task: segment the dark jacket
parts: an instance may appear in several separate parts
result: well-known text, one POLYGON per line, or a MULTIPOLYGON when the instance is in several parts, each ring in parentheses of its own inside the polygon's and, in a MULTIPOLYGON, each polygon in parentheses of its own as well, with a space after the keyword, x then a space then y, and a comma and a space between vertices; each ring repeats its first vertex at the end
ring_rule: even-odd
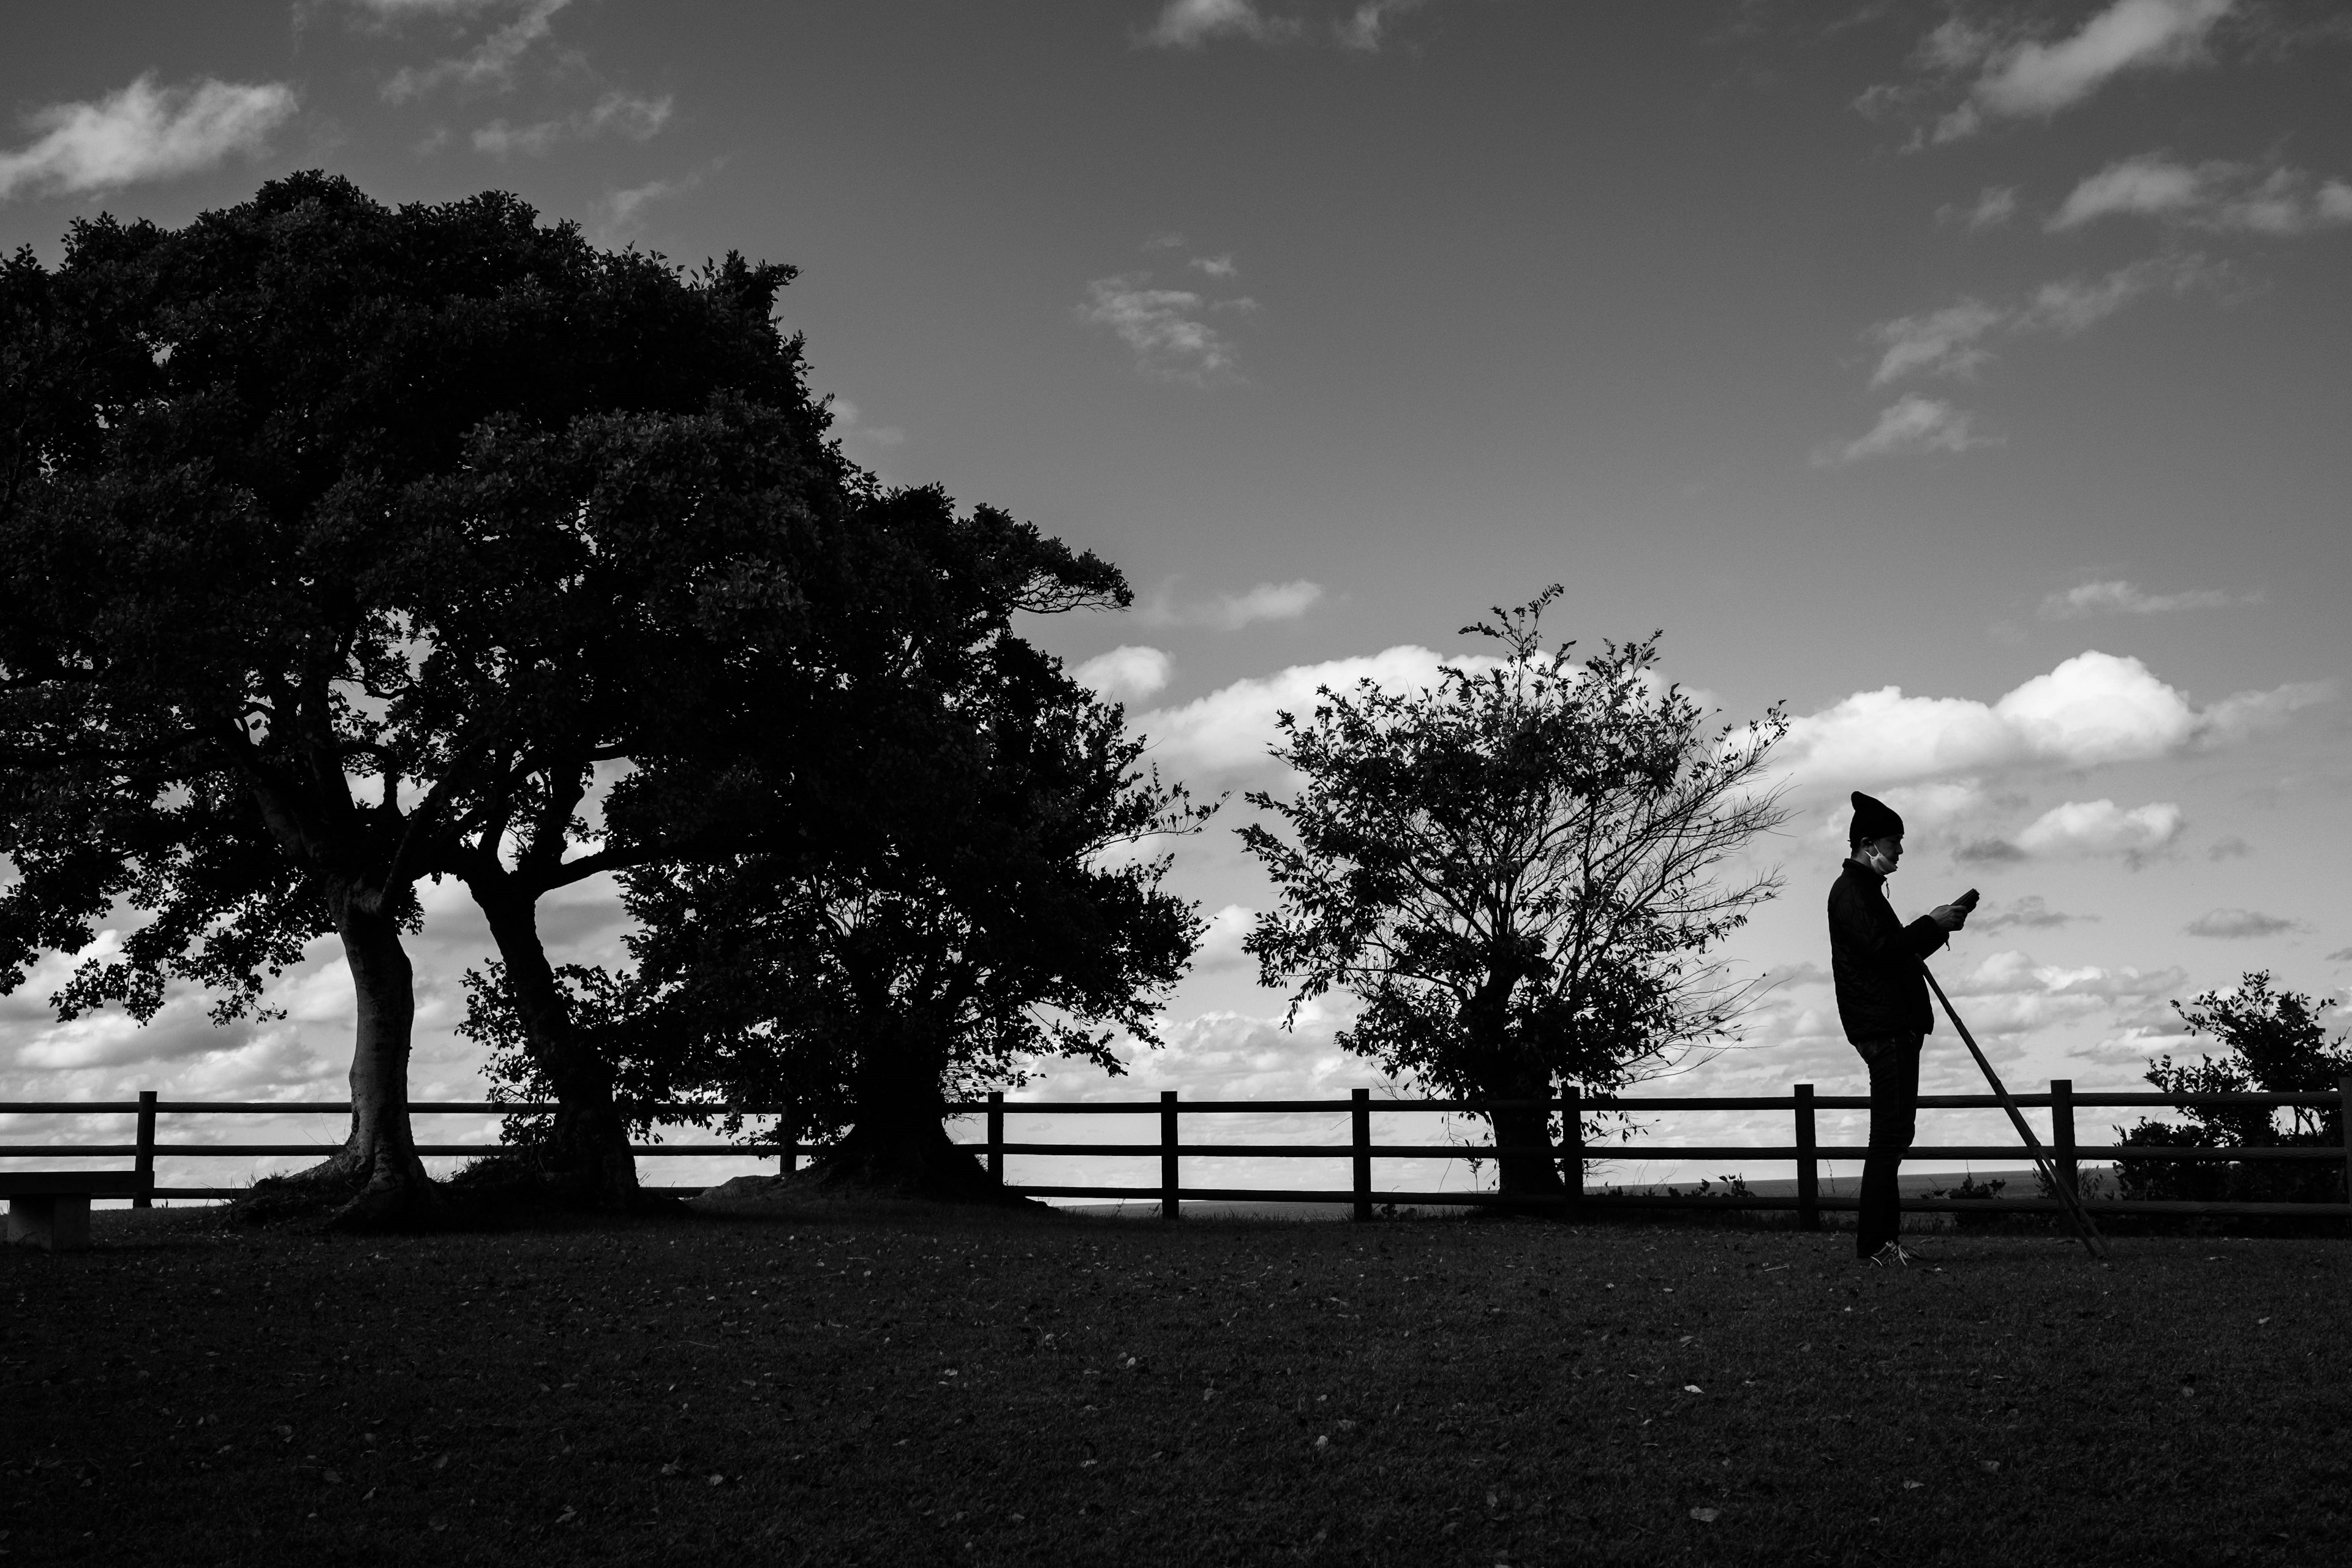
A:
POLYGON ((1933 1032, 1933 1014, 1920 961, 1946 945, 1947 934, 1934 920, 1924 916, 1905 926, 1885 895, 1885 878, 1868 867, 1849 858, 1827 900, 1832 972, 1840 1018, 1850 1042, 1860 1043, 1901 1035, 1924 1035, 1933 1032))

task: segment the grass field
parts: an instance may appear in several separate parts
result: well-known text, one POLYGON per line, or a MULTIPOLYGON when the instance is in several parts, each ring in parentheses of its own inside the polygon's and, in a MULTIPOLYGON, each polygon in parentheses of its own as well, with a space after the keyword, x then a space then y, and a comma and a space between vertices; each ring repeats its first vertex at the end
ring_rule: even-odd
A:
POLYGON ((2352 1243, 2124 1239, 2106 1268, 2049 1238, 1946 1237, 1932 1268, 1858 1269, 1847 1237, 1784 1231, 1402 1220, 1368 1226, 906 1215, 583 1222, 502 1234, 363 1240, 233 1229, 207 1212, 104 1215, 90 1254, 0 1256, 0 1545, 15 1563, 2340 1563, 2352 1517, 2352 1243))

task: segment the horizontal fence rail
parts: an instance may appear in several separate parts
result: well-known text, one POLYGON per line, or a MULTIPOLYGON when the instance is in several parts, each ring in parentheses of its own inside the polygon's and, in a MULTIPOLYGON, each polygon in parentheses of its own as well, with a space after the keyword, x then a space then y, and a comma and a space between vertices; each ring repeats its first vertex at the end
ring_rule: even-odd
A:
MULTIPOLYGON (((1820 1193, 1822 1162, 1863 1160, 1865 1145, 1822 1145, 1816 1133, 1819 1111, 1868 1110, 1867 1096, 1823 1096, 1799 1083, 1789 1095, 1692 1097, 1564 1095, 1549 1100, 1375 1099, 1360 1089, 1345 1100, 1184 1100, 1171 1090, 1154 1101, 1008 1101, 1000 1094, 944 1108, 951 1119, 982 1119, 985 1137, 963 1143, 1003 1182, 1007 1157, 1158 1159, 1156 1184, 1006 1184, 1022 1196, 1156 1201, 1164 1217, 1176 1218, 1184 1202, 1305 1202, 1350 1205, 1357 1218, 1370 1218, 1379 1205, 1794 1210, 1806 1228, 1818 1227, 1822 1213, 1855 1210, 1858 1201, 1820 1193), (1492 1160, 1520 1155, 1548 1158, 1563 1173, 1616 1160, 1768 1161, 1796 1165, 1794 1194, 1590 1192, 1581 1179, 1544 1198, 1485 1191, 1376 1190, 1371 1167, 1378 1160, 1492 1160), (1678 1144, 1588 1142, 1584 1119, 1593 1115, 1777 1110, 1792 1115, 1790 1144, 1678 1144), (1557 1146, 1372 1142, 1372 1113, 1486 1114, 1517 1109, 1559 1116, 1564 1135, 1557 1146), (1180 1167, 1186 1157, 1350 1161, 1352 1181, 1345 1189, 1184 1185, 1180 1167), (1348 1116, 1346 1142, 1183 1142, 1181 1118, 1270 1113, 1348 1116), (1156 1138, 1111 1142, 1007 1141, 1006 1115, 1158 1117, 1156 1138)), ((2059 1182, 2076 1189, 2084 1162, 2331 1163, 2340 1167, 2352 1194, 2352 1119, 2339 1114, 2352 1093, 2352 1077, 2331 1091, 2185 1095, 2132 1091, 2083 1094, 2060 1079, 2046 1092, 2013 1096, 2017 1105, 2050 1111, 2046 1154, 2059 1182), (2341 1136, 2336 1145, 2247 1146, 2080 1144, 2074 1134, 2077 1110, 2142 1108, 2337 1110, 2341 1136)), ((131 1116, 132 1142, 0 1142, 0 1160, 130 1158, 143 1187, 137 1207, 162 1199, 238 1196, 242 1187, 155 1185, 155 1159, 322 1156, 331 1152, 320 1143, 161 1142, 157 1124, 162 1117, 350 1115, 348 1101, 165 1101, 151 1090, 121 1101, 0 1101, 0 1116, 131 1116)), ((2352 1203, 2119 1199, 2084 1201, 2093 1214, 2352 1216, 2352 1203)), ((773 1134, 733 1142, 635 1143, 639 1156, 774 1158, 786 1173, 826 1146, 773 1134)), ((728 1116, 775 1118, 778 1133, 792 1124, 790 1106, 676 1103, 627 1107, 630 1117, 671 1126, 728 1116)), ((1906 1211, 2057 1213, 2057 1197, 2005 1199, 1906 1196, 1906 1211)), ((413 1102, 411 1115, 551 1115, 552 1103, 413 1102)), ((1915 1144, 1907 1161, 2023 1159, 2020 1144, 1915 1144)), ((1921 1110, 1995 1110, 2002 1100, 1988 1095, 1920 1095, 1921 1110)), ((418 1143, 420 1156, 482 1156, 500 1152, 501 1143, 418 1143)))

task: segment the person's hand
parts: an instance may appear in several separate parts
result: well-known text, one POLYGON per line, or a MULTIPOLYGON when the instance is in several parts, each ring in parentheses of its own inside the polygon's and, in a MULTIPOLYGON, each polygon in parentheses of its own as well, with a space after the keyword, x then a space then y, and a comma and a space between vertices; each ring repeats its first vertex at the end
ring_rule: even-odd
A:
POLYGON ((1963 928, 1969 911, 1960 905, 1948 903, 1937 907, 1930 911, 1929 918, 1937 922, 1946 932, 1956 931, 1963 928))

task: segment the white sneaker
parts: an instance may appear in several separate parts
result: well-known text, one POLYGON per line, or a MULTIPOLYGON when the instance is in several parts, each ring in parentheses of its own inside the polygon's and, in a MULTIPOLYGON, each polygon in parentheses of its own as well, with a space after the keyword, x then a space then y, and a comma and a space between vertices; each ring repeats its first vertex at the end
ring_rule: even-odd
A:
POLYGON ((1908 1252, 1896 1241, 1889 1241, 1866 1260, 1874 1268, 1907 1267, 1913 1260, 1914 1255, 1908 1252))

